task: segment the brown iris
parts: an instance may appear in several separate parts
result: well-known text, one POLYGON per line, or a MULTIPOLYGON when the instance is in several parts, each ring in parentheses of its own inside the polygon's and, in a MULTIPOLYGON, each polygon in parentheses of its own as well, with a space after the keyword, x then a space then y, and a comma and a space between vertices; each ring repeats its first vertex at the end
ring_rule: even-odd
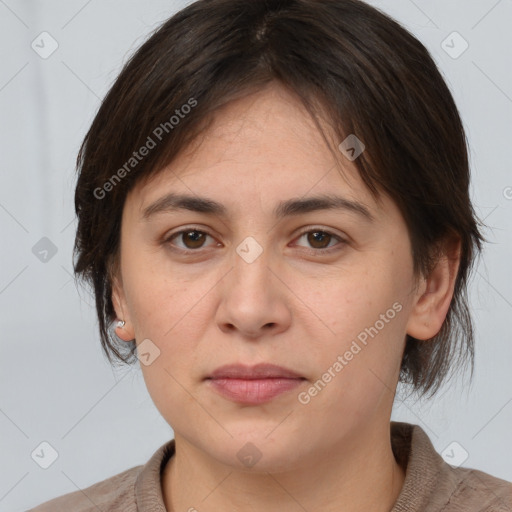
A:
POLYGON ((326 248, 329 244, 331 240, 332 235, 322 231, 311 231, 307 233, 308 244, 309 242, 313 248, 326 248), (320 242, 320 246, 314 245, 320 242))
POLYGON ((181 233, 182 239, 184 243, 188 248, 192 249, 201 247, 204 241, 206 234, 201 232, 197 230, 191 230, 186 232, 181 233))

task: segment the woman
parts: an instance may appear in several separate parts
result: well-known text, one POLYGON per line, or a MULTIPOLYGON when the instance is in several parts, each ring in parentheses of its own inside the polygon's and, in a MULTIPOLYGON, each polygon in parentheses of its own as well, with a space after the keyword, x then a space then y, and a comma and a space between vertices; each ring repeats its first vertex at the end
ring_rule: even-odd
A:
POLYGON ((457 364, 472 360, 472 325, 465 297, 469 272, 483 240, 469 197, 469 170, 464 130, 452 96, 425 47, 397 23, 379 11, 357 0, 198 0, 172 17, 144 43, 124 68, 105 99, 85 139, 78 158, 76 274, 94 286, 103 349, 111 362, 139 360, 149 394, 176 435, 147 462, 88 488, 48 502, 32 510, 246 511, 301 510, 443 511, 512 510, 512 484, 482 472, 448 466, 436 452, 424 431, 417 425, 389 421, 398 381, 425 395, 432 395, 457 364))

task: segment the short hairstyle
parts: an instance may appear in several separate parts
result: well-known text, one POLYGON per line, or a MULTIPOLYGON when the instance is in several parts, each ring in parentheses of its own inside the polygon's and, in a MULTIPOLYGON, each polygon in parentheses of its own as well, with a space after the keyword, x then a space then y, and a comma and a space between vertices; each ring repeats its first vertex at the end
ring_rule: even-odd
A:
MULTIPOLYGON (((318 117, 329 122, 340 143, 354 133, 367 149, 353 162, 363 182, 377 200, 384 191, 396 203, 406 223, 411 242, 415 276, 427 275, 438 256, 440 243, 454 237, 461 240, 460 263, 452 301, 441 330, 431 340, 418 340, 407 335, 399 381, 412 385, 413 391, 433 395, 453 369, 469 363, 473 371, 474 337, 467 297, 467 281, 474 259, 484 241, 469 195, 469 167, 466 135, 453 97, 425 46, 391 17, 359 0, 197 0, 166 20, 130 57, 104 99, 84 139, 77 157, 78 178, 75 193, 75 208, 78 220, 74 251, 74 275, 93 286, 102 347, 110 363, 133 363, 136 341, 120 342, 110 331, 116 314, 112 302, 112 279, 119 260, 121 218, 127 192, 156 174, 210 126, 217 108, 276 82, 298 97, 324 136, 318 117)), ((336 146, 329 149, 341 154, 336 146)))

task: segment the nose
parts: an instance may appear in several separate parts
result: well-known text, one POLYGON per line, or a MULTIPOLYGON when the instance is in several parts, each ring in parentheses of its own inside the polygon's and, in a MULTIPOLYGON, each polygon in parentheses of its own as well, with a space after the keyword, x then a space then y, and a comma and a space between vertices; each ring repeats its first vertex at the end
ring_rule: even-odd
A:
POLYGON ((244 337, 253 339, 277 334, 287 329, 291 323, 290 298, 290 292, 279 275, 279 271, 264 252, 257 259, 249 263, 235 252, 233 260, 233 268, 222 280, 220 284, 221 299, 216 314, 216 323, 223 332, 230 333, 236 332, 244 337))

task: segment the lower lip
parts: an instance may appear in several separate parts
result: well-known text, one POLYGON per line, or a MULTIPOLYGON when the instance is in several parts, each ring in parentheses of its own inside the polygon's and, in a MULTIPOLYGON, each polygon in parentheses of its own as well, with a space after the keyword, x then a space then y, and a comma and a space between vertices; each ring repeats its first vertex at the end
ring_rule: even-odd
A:
POLYGON ((253 379, 217 378, 219 379, 208 379, 213 389, 225 397, 235 402, 253 405, 255 405, 267 402, 279 395, 295 388, 301 384, 304 380, 299 378, 275 378, 253 379))

